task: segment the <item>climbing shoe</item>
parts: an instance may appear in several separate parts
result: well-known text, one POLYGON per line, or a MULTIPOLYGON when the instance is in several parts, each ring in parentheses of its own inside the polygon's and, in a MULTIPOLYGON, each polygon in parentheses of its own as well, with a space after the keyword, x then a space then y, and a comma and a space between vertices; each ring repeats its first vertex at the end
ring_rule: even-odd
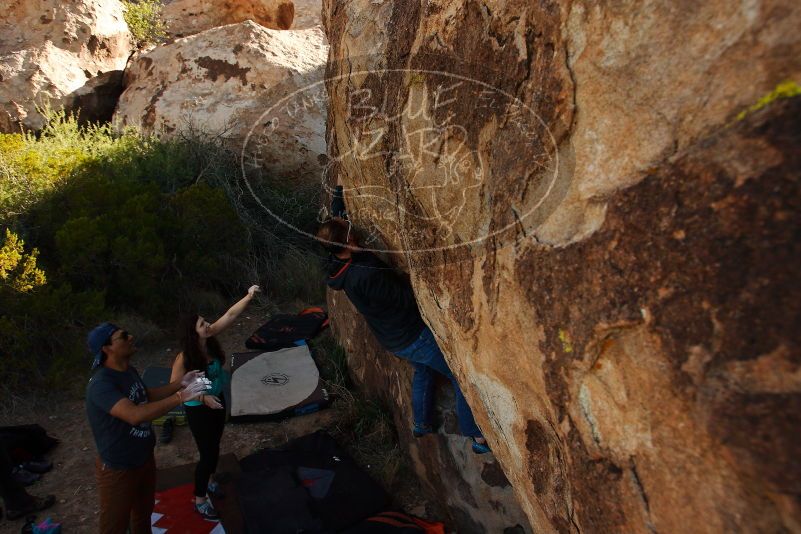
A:
POLYGON ((43 458, 41 459, 28 461, 23 463, 21 466, 24 469, 32 473, 39 474, 43 474, 51 470, 53 466, 52 462, 43 458))
POLYGON ((195 503, 195 509, 204 519, 209 520, 220 520, 217 512, 212 505, 210 500, 206 499, 203 503, 195 503))
POLYGON ((18 509, 14 509, 7 506, 6 515, 9 520, 15 520, 26 515, 36 512, 42 511, 50 507, 55 503, 56 499, 54 495, 48 495, 44 498, 33 496, 32 495, 26 505, 18 509))
POLYGON ((26 487, 31 485, 40 479, 40 475, 31 472, 25 469, 20 466, 12 469, 12 476, 14 480, 22 486, 26 487))
POLYGON ((207 494, 212 497, 216 499, 221 499, 225 497, 225 493, 222 490, 218 482, 214 481, 210 481, 207 487, 207 494))
POLYGON ((413 427, 413 435, 415 438, 419 438, 427 434, 433 433, 434 431, 433 427, 430 425, 421 424, 415 423, 413 427))
POLYGON ((471 437, 472 442, 471 445, 472 451, 476 454, 484 454, 492 451, 487 443, 481 443, 477 442, 475 438, 471 437))
POLYGON ((162 444, 166 444, 170 443, 173 437, 174 421, 174 417, 167 417, 163 423, 159 438, 159 442, 162 444))

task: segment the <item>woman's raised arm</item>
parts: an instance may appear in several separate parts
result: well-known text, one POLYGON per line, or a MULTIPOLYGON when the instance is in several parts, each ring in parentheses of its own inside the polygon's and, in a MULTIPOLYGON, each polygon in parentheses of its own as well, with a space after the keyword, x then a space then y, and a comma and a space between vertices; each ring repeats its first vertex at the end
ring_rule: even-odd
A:
POLYGON ((242 313, 254 296, 260 289, 258 285, 254 285, 249 288, 246 296, 236 303, 221 317, 212 324, 208 326, 207 334, 209 337, 218 335, 232 324, 237 317, 242 313))

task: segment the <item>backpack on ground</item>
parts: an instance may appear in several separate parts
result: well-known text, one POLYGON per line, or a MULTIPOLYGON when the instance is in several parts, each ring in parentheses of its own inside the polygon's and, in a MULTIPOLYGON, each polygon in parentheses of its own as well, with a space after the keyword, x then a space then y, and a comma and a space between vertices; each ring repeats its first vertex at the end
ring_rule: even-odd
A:
POLYGON ((298 315, 284 314, 276 315, 260 327, 246 340, 245 345, 248 349, 271 351, 294 346, 296 341, 311 339, 320 333, 329 323, 327 313, 322 308, 316 307, 303 309, 298 315))
POLYGON ((444 524, 439 522, 430 522, 401 512, 387 511, 368 518, 356 526, 346 530, 341 534, 445 534, 444 524))

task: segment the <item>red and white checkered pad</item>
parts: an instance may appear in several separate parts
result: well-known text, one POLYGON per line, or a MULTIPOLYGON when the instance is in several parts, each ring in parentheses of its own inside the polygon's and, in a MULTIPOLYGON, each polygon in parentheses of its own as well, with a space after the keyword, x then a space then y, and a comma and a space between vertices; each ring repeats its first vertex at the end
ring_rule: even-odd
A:
POLYGON ((187 484, 156 493, 154 512, 151 517, 151 528, 153 534, 224 534, 224 530, 219 521, 212 521, 204 520, 193 508, 194 496, 194 484, 187 484))

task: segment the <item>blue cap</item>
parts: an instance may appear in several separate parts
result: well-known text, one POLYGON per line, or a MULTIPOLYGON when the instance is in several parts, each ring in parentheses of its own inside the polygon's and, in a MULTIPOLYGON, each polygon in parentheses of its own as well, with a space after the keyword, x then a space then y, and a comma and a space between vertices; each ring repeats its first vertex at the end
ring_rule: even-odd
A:
POLYGON ((103 354, 102 348, 109 340, 112 334, 121 328, 109 322, 105 322, 94 328, 87 336, 87 342, 90 353, 93 353, 94 359, 92 369, 94 369, 100 365, 103 354))

